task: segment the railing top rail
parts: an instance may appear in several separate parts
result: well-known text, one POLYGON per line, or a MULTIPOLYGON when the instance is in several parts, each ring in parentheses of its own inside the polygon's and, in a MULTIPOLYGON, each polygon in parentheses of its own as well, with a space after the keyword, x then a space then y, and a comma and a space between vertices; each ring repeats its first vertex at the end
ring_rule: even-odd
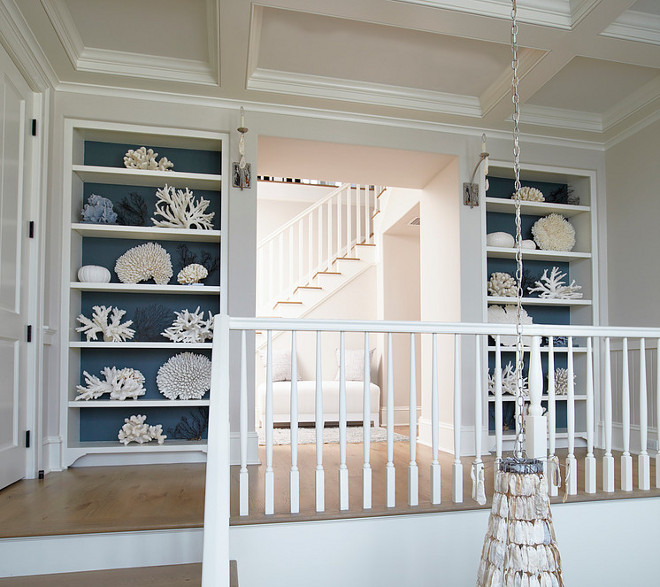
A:
POLYGON ((298 222, 303 218, 330 200, 343 191, 352 186, 352 183, 343 183, 342 185, 333 190, 323 198, 305 209, 281 227, 260 241, 257 245, 257 249, 259 249, 266 245, 268 242, 278 237, 282 233, 298 222))
MULTIPOLYGON (((515 324, 477 323, 419 322, 405 321, 317 320, 277 318, 229 317, 229 328, 235 330, 313 331, 389 333, 416 333, 461 334, 474 335, 479 334, 498 335, 508 335, 515 334, 515 324)), ((616 338, 633 337, 660 338, 660 328, 565 325, 533 325, 523 326, 523 336, 562 336, 585 337, 589 336, 601 338, 608 337, 616 338)))

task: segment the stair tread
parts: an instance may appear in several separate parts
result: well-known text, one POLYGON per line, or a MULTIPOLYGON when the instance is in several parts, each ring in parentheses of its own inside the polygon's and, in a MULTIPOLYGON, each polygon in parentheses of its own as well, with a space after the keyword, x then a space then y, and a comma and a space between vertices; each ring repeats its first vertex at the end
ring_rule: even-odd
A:
POLYGON ((339 257, 335 259, 334 262, 341 260, 352 261, 361 261, 361 259, 356 257, 339 257))
POLYGON ((314 277, 315 277, 318 275, 341 275, 341 272, 336 272, 324 271, 320 271, 322 272, 317 272, 314 277))
POLYGON ((354 246, 363 246, 374 247, 377 245, 374 243, 358 243, 354 246))
POLYGON ((294 293, 301 289, 321 290, 323 289, 322 287, 318 286, 298 286, 294 291, 294 293))
POLYGON ((283 300, 276 302, 275 306, 276 305, 281 304, 291 304, 302 305, 302 302, 300 301, 292 301, 283 300))

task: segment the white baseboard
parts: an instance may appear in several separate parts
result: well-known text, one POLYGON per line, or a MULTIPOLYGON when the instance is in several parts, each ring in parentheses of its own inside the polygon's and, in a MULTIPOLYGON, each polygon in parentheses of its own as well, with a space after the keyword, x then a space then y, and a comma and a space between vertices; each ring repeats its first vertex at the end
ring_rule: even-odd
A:
MULTIPOLYGON (((405 426, 409 425, 409 406, 394 406, 394 426, 405 426)), ((385 427, 387 424, 387 407, 385 407, 380 409, 380 423, 381 427, 385 427)), ((418 421, 421 414, 421 407, 417 407, 417 417, 418 421)))
MULTIPOLYGON (((248 465, 257 465, 261 464, 258 453, 258 434, 254 431, 250 431, 248 434, 248 465)), ((231 440, 230 453, 230 461, 231 465, 240 465, 241 461, 240 456, 240 434, 232 431, 230 439, 231 440)))
MULTIPOLYGON (((445 452, 454 453, 454 426, 440 421, 439 426, 439 450, 445 452)), ((461 456, 473 456, 475 452, 474 426, 463 426, 461 432, 461 456)), ((430 419, 424 418, 419 418, 419 443, 432 447, 432 423, 430 419)), ((487 432, 485 429, 483 435, 484 440, 487 439, 487 432)), ((483 447, 482 454, 487 452, 483 447)), ((485 443, 481 445, 485 447, 485 443)))
POLYGON ((63 440, 61 436, 50 436, 43 439, 42 448, 42 466, 45 474, 62 470, 62 462, 61 453, 63 440))

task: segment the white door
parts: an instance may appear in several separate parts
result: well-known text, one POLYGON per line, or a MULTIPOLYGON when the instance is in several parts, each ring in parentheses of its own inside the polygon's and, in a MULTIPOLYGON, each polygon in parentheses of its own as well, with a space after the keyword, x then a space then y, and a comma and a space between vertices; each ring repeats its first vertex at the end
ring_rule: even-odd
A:
POLYGON ((30 137, 28 117, 32 110, 32 94, 6 53, 0 48, 0 305, 0 489, 26 476, 26 394, 27 268, 28 256, 22 253, 28 249, 25 243, 27 237, 28 221, 24 216, 24 207, 28 199, 24 193, 29 187, 26 168, 30 137))

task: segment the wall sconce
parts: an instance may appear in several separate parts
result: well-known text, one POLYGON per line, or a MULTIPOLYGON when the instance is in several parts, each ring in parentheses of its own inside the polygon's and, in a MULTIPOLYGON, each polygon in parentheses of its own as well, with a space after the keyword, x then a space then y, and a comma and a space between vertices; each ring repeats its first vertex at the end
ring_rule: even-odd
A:
POLYGON ((251 187, 251 164, 245 162, 245 135, 248 131, 248 127, 245 127, 245 119, 244 108, 241 106, 240 111, 241 116, 240 125, 236 130, 240 133, 239 144, 239 150, 240 158, 239 162, 233 162, 232 167, 232 182, 233 186, 242 189, 251 187))
MULTIPOLYGON (((486 136, 484 132, 482 135, 482 145, 479 160, 474 169, 470 181, 463 184, 463 189, 464 205, 468 205, 472 208, 479 205, 479 184, 474 182, 475 177, 481 163, 484 162, 484 176, 488 175, 488 160, 489 154, 486 150, 486 136)), ((485 182, 485 191, 488 191, 488 179, 486 177, 485 182)))

